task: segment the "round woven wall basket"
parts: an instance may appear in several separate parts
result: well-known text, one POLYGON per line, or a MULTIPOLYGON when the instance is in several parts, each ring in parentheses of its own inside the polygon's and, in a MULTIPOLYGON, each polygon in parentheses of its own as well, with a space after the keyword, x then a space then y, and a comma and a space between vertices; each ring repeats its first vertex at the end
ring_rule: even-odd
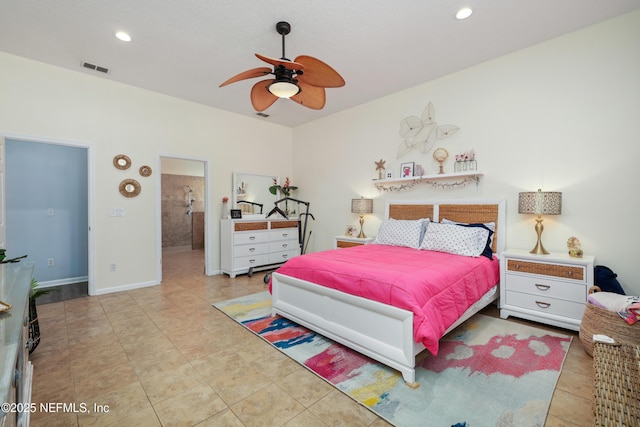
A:
POLYGON ((593 334, 601 334, 609 336, 617 342, 626 343, 637 345, 640 343, 640 321, 631 326, 625 322, 618 314, 587 302, 583 316, 579 333, 579 337, 585 350, 589 355, 593 356, 593 334))

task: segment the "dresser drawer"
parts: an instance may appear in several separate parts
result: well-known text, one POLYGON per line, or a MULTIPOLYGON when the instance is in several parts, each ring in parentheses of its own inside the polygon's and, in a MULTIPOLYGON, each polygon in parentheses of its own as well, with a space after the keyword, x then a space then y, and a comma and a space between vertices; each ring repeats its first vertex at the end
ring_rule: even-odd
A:
POLYGON ((298 225, 298 221, 292 220, 288 220, 290 221, 275 221, 271 222, 271 229, 275 229, 292 228, 297 230, 298 225))
POLYGON ((516 292, 506 290, 506 304, 510 306, 514 306, 539 312, 568 318, 580 321, 582 317, 585 307, 585 303, 574 302, 553 298, 516 292))
POLYGON ((266 221, 261 221, 257 222, 239 222, 234 224, 234 229, 236 232, 254 230, 266 230, 268 229, 268 225, 266 221))
POLYGON ((531 277, 514 274, 507 274, 507 278, 505 286, 507 291, 511 291, 524 292, 529 294, 562 299, 576 302, 585 303, 587 296, 587 290, 586 285, 582 284, 564 281, 555 281, 548 277, 531 277))
POLYGON ((251 244, 264 243, 268 242, 268 232, 255 232, 249 231, 247 232, 240 232, 234 233, 233 239, 234 245, 240 245, 251 244))
POLYGON ((234 269, 247 269, 251 267, 256 267, 261 266, 267 264, 267 255, 261 255, 250 256, 246 257, 238 257, 234 258, 234 269))
POLYGON ((269 253, 268 257, 268 263, 271 264, 281 263, 285 262, 289 259, 299 255, 299 251, 297 249, 293 250, 269 253))
POLYGON ((290 240, 289 241, 283 240, 285 241, 271 242, 268 245, 268 252, 272 253, 284 251, 298 250, 299 246, 298 242, 290 240))
POLYGON ((262 243, 258 244, 234 245, 234 256, 237 257, 252 256, 264 254, 268 251, 268 243, 262 243))
POLYGON ((269 241, 275 241, 290 240, 296 242, 298 238, 298 228, 279 228, 281 229, 269 230, 269 241))
POLYGON ((582 282, 585 282, 586 278, 585 266, 572 266, 552 263, 532 262, 515 259, 507 259, 507 272, 529 274, 533 274, 545 276, 550 276, 582 282))

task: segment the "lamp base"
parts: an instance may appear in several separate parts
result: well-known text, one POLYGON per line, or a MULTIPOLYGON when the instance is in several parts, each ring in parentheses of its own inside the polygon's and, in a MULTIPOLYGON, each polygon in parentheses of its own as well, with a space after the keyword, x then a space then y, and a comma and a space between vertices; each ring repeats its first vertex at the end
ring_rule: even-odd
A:
POLYGON ((360 215, 359 224, 360 222, 360 232, 358 236, 356 237, 360 238, 364 238, 368 237, 364 234, 363 230, 364 216, 362 215, 360 215))
POLYGON ((535 228, 537 235, 537 242, 534 248, 530 252, 531 254, 542 255, 548 255, 549 253, 544 247, 542 243, 541 238, 543 227, 542 223, 543 219, 539 216, 536 220, 535 228))

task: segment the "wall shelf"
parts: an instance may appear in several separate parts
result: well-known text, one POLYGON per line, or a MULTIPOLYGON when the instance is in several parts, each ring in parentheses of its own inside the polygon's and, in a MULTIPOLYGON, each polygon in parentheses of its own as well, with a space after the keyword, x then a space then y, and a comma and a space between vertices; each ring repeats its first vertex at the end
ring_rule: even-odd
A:
POLYGON ((391 191, 400 191, 409 189, 419 184, 427 184, 434 188, 439 188, 448 189, 462 187, 470 183, 479 183, 480 177, 485 174, 480 171, 474 171, 470 172, 464 172, 444 174, 425 175, 417 177, 379 179, 372 180, 375 187, 380 191, 390 192, 391 191))

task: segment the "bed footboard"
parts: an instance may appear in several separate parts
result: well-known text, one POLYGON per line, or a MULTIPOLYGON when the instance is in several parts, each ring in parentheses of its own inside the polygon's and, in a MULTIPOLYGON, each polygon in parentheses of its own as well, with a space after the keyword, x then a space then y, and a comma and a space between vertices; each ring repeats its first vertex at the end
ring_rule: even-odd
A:
POLYGON ((351 295, 306 281, 287 276, 274 272, 272 276, 272 313, 278 314, 325 336, 401 372, 404 380, 411 386, 415 386, 415 355, 424 349, 423 344, 413 342, 413 312, 351 295))

